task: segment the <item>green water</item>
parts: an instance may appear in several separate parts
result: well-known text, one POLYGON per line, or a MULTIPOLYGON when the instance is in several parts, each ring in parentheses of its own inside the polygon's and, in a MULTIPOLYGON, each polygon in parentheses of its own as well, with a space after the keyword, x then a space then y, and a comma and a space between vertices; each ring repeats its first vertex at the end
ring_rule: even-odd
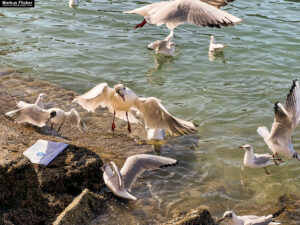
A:
MULTIPOLYGON (((0 67, 11 67, 82 93, 100 82, 107 82, 111 85, 122 82, 141 96, 154 96, 160 98, 164 106, 173 114, 180 118, 194 121, 199 124, 198 131, 199 141, 188 137, 174 140, 172 145, 163 149, 161 154, 179 159, 180 163, 176 168, 148 173, 133 189, 133 194, 143 200, 125 205, 124 214, 133 213, 137 220, 149 223, 166 220, 178 211, 192 209, 202 205, 207 205, 214 216, 221 216, 225 210, 233 209, 239 212, 255 211, 254 206, 262 204, 268 205, 277 202, 277 197, 285 193, 298 194, 300 186, 299 162, 288 160, 279 167, 269 166, 271 175, 267 177, 262 169, 249 169, 241 170, 244 152, 236 147, 246 143, 253 144, 255 152, 264 153, 269 151, 263 141, 256 132, 257 127, 262 125, 271 126, 273 119, 273 105, 275 101, 284 102, 293 78, 299 78, 300 60, 300 4, 298 0, 256 1, 244 1, 238 0, 223 9, 244 21, 235 27, 217 29, 197 27, 185 24, 175 29, 176 53, 174 57, 158 56, 145 48, 149 43, 166 37, 169 32, 166 28, 149 25, 138 31, 132 28, 143 19, 139 16, 122 14, 122 12, 150 3, 150 1, 82 1, 79 8, 75 10, 68 8, 68 1, 36 1, 36 7, 31 9, 0 9, 0 67), (209 60, 208 49, 210 35, 215 35, 218 42, 230 44, 222 55, 216 56, 214 61, 209 60), (152 197, 146 186, 146 181, 150 182, 157 198, 152 197)), ((294 147, 300 154, 300 127, 293 134, 294 147)), ((113 211, 99 219, 108 223, 112 217, 121 224, 124 218, 120 219, 113 211)))

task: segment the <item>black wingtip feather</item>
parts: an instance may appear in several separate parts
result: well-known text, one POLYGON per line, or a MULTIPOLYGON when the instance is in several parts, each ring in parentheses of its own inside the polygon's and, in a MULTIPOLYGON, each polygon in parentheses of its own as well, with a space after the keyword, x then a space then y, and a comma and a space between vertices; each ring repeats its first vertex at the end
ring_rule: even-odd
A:
POLYGON ((283 208, 279 210, 272 215, 274 219, 275 218, 278 217, 285 209, 285 207, 283 207, 283 208))
POLYGON ((160 168, 171 167, 172 166, 176 166, 178 164, 178 160, 176 160, 176 162, 171 164, 167 164, 160 166, 160 168))

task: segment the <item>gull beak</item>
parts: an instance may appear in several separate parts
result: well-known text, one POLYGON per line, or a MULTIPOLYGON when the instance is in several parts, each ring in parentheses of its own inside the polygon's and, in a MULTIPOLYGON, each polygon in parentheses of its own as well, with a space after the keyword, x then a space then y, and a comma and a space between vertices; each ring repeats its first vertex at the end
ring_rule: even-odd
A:
POLYGON ((243 149, 243 146, 242 146, 237 147, 243 149))
POLYGON ((226 219, 224 216, 222 219, 221 217, 221 219, 217 221, 217 224, 226 219))
POLYGON ((124 94, 121 94, 119 90, 117 90, 117 94, 121 97, 122 97, 122 98, 125 103, 125 99, 124 94))

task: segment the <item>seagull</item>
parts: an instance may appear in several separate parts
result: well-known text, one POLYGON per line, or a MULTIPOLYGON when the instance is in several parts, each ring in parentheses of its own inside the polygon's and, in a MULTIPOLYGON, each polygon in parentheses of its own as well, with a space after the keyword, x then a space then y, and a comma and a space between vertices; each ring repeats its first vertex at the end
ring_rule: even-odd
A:
MULTIPOLYGON (((38 98, 34 104, 38 106, 43 109, 45 108, 44 105, 44 94, 42 93, 40 94, 39 94, 38 98)), ((19 101, 18 103, 17 101, 17 107, 19 108, 23 108, 28 105, 30 104, 23 101, 19 101)))
POLYGON ((69 0, 69 7, 72 8, 77 8, 79 5, 79 0, 69 0))
POLYGON ((86 93, 75 98, 72 102, 76 102, 88 111, 94 112, 99 106, 108 108, 111 113, 113 113, 113 121, 111 130, 114 131, 115 127, 115 116, 123 120, 127 121, 129 134, 131 131, 130 123, 140 123, 130 111, 134 110, 139 112, 143 115, 146 129, 167 129, 172 134, 176 134, 181 135, 191 133, 196 133, 195 127, 193 123, 179 119, 169 114, 160 102, 160 100, 154 97, 146 98, 140 98, 130 89, 122 84, 115 85, 114 88, 110 88, 107 83, 100 83, 86 93))
POLYGON ((105 183, 112 192, 116 195, 120 197, 129 199, 133 200, 137 200, 137 198, 130 194, 131 188, 136 179, 145 171, 149 171, 165 167, 171 166, 175 166, 178 162, 177 160, 171 158, 159 156, 143 154, 138 154, 140 155, 136 155, 128 157, 125 163, 120 171, 114 162, 110 162, 109 164, 105 164, 102 168, 103 172, 103 178, 105 183))
POLYGON ((163 40, 158 40, 154 42, 149 44, 148 47, 149 50, 155 50, 156 55, 158 53, 159 53, 163 54, 167 56, 173 56, 175 52, 175 43, 171 41, 173 37, 173 30, 171 30, 171 31, 168 37, 167 37, 163 40))
POLYGON ((274 160, 275 162, 275 154, 279 162, 283 161, 279 158, 278 153, 282 154, 290 158, 297 158, 300 162, 300 157, 298 153, 294 149, 291 140, 291 136, 297 125, 300 117, 300 95, 299 84, 297 80, 293 80, 293 83, 287 96, 285 106, 278 102, 275 103, 274 109, 275 113, 274 120, 270 133, 267 127, 263 126, 258 128, 257 131, 258 133, 264 140, 273 153, 274 160))
POLYGON ((267 216, 258 216, 252 215, 238 216, 232 211, 226 211, 221 219, 217 222, 218 224, 222 221, 226 221, 229 222, 230 225, 267 225, 271 224, 275 225, 276 224, 281 224, 278 222, 274 222, 276 217, 277 217, 286 209, 284 208, 280 209, 280 210, 273 214, 271 214, 267 216))
POLYGON ((41 127, 46 126, 49 121, 51 124, 51 130, 54 124, 60 124, 58 131, 59 132, 65 120, 65 119, 69 119, 72 126, 77 126, 81 132, 85 132, 87 130, 86 126, 75 109, 71 109, 69 112, 65 112, 64 110, 57 108, 44 109, 44 94, 40 94, 37 100, 34 104, 30 104, 22 101, 17 102, 17 106, 19 109, 8 112, 5 115, 8 117, 12 118, 14 122, 21 123, 25 122, 41 127))
POLYGON ((124 12, 126 14, 138 14, 144 16, 144 20, 139 24, 134 27, 136 28, 142 28, 147 22, 151 24, 155 24, 159 26, 165 24, 171 31, 179 25, 187 22, 199 26, 204 26, 215 27, 219 28, 222 26, 232 26, 237 23, 241 22, 242 20, 226 12, 217 8, 227 4, 225 0, 175 0, 173 1, 165 1, 153 3, 133 10, 124 12))
POLYGON ((210 41, 209 52, 220 51, 221 51, 228 45, 221 44, 217 44, 216 41, 215 36, 211 36, 210 41))
POLYGON ((254 154, 253 151, 253 147, 250 145, 246 145, 239 147, 245 150, 244 163, 245 166, 252 168, 264 168, 265 171, 267 175, 271 174, 267 171, 266 166, 267 166, 274 163, 272 161, 273 157, 269 154, 254 154))

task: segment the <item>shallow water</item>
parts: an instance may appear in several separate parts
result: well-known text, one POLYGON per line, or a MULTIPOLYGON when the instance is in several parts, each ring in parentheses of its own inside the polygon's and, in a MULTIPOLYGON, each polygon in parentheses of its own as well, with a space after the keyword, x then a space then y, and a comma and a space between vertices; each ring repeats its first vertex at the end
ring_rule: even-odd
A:
MULTIPOLYGON (((224 211, 231 209, 245 212, 251 205, 276 203, 278 196, 287 193, 298 194, 300 186, 299 162, 288 160, 279 167, 269 166, 270 176, 266 176, 262 169, 249 169, 241 170, 244 152, 236 147, 247 143, 252 144, 256 152, 263 153, 269 151, 263 141, 256 133, 257 126, 264 125, 270 127, 273 120, 273 102, 278 101, 284 102, 293 78, 299 78, 300 60, 300 4, 298 0, 256 1, 237 1, 223 9, 243 19, 243 23, 234 27, 218 29, 204 28, 185 24, 178 27, 175 32, 176 53, 174 57, 158 56, 145 48, 150 42, 165 38, 169 33, 166 28, 149 25, 138 31, 132 28, 143 19, 139 16, 122 14, 122 12, 151 2, 149 1, 82 1, 78 10, 69 9, 67 1, 36 1, 36 7, 32 9, 0 9, 0 66, 15 68, 39 78, 54 82, 82 93, 100 82, 107 82, 111 85, 122 82, 141 96, 154 96, 160 98, 167 109, 178 117, 193 121, 199 124, 198 131, 199 141, 189 137, 176 139, 161 151, 161 155, 169 156, 179 160, 180 164, 176 167, 153 172, 144 175, 133 189, 133 194, 142 199, 136 203, 124 203, 124 215, 133 213, 137 220, 131 223, 164 221, 181 210, 185 211, 203 205, 207 205, 214 216, 221 216, 224 211), (209 35, 215 35, 218 42, 230 44, 222 53, 211 58, 208 54, 209 35), (146 186, 146 181, 150 181, 152 194, 146 186)), ((121 223, 126 220, 117 220, 113 210, 98 219, 107 223, 113 217, 113 223, 121 223)), ((300 128, 293 134, 293 142, 296 150, 300 148, 300 128)))

